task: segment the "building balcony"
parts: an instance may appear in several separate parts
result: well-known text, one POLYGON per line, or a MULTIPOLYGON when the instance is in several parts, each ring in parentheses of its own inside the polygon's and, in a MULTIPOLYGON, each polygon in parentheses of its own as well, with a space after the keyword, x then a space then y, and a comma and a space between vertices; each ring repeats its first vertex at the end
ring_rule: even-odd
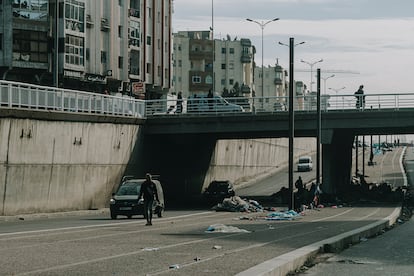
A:
POLYGON ((101 21, 101 31, 109 31, 110 27, 108 19, 104 18, 102 18, 101 21))
POLYGON ((247 54, 243 53, 241 56, 241 63, 251 63, 252 59, 252 55, 251 54, 247 54))
POLYGON ((283 84, 282 79, 278 78, 275 78, 274 83, 276 85, 282 85, 283 84))
POLYGON ((131 8, 130 10, 129 8, 129 16, 133 17, 140 18, 140 11, 136 9, 131 8))
POLYGON ((242 46, 244 46, 248 47, 252 46, 251 41, 252 40, 248 39, 242 38, 240 41, 242 46))
POLYGON ((209 59, 207 58, 212 59, 213 54, 212 52, 194 51, 190 51, 189 56, 190 60, 200 60, 209 59))

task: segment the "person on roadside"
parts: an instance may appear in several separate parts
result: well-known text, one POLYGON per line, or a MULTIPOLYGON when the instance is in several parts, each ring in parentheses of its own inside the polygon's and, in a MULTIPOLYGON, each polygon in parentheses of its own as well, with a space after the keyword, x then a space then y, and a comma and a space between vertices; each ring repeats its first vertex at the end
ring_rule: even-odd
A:
POLYGON ((362 108, 362 110, 365 106, 365 100, 364 89, 363 91, 364 86, 362 85, 360 85, 359 88, 354 94, 356 98, 356 108, 358 109, 362 108))
POLYGON ((182 91, 178 92, 177 99, 177 105, 176 112, 178 113, 182 113, 183 105, 183 103, 182 92, 180 92, 182 91))
POLYGON ((147 226, 152 225, 152 210, 154 202, 154 198, 158 204, 159 200, 156 185, 152 180, 152 178, 151 174, 147 173, 146 176, 146 180, 142 183, 139 196, 138 199, 140 200, 144 199, 144 216, 147 221, 147 226))

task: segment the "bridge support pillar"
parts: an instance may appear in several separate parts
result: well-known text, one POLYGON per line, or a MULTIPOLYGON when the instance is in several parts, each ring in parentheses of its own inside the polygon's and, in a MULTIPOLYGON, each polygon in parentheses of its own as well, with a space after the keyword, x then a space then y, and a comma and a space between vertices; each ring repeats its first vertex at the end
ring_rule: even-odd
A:
POLYGON ((337 195, 342 193, 348 189, 351 181, 352 157, 352 152, 353 134, 345 131, 334 130, 328 141, 322 141, 322 173, 323 179, 321 188, 325 194, 332 195, 337 195))

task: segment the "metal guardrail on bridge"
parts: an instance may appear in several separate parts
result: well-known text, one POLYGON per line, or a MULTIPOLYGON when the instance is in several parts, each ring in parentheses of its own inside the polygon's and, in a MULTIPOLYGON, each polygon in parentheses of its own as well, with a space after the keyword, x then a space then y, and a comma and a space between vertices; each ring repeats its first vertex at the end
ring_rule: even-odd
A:
MULTIPOLYGON (((41 86, 24 83, 5 81, 0 81, 0 107, 37 109, 38 110, 52 110, 70 112, 82 112, 106 115, 121 116, 130 116, 142 118, 164 115, 179 116, 193 116, 214 115, 221 116, 225 115, 234 116, 243 113, 257 114, 287 112, 289 104, 289 97, 235 97, 223 98, 217 95, 211 98, 201 96, 183 99, 181 107, 178 105, 179 101, 174 96, 158 100, 141 100, 130 97, 122 97, 51 87, 41 86)), ((363 111, 370 109, 389 109, 414 108, 414 93, 402 93, 398 94, 364 94, 364 106, 357 106, 355 94, 321 95, 321 110, 325 112, 334 111, 358 110, 363 111)), ((302 112, 312 112, 316 111, 317 100, 315 94, 306 94, 295 97, 294 110, 302 112)))
POLYGON ((132 98, 119 97, 82 91, 63 89, 54 87, 40 86, 31 84, 7 81, 0 81, 0 106, 12 108, 24 108, 40 110, 52 110, 69 112, 102 114, 120 116, 126 116, 143 117, 145 113, 145 101, 132 98))

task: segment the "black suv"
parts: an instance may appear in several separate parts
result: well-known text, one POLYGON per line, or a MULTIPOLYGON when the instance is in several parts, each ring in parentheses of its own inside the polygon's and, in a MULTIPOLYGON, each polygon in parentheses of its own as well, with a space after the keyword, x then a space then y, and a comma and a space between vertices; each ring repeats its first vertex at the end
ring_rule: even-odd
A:
POLYGON ((226 180, 221 181, 215 180, 213 180, 206 189, 203 194, 204 198, 209 201, 217 201, 217 202, 221 201, 225 198, 234 196, 235 195, 235 191, 234 190, 233 185, 230 181, 226 180))
MULTIPOLYGON (((117 192, 112 194, 110 201, 110 214, 112 219, 116 219, 118 215, 122 215, 130 218, 134 215, 144 215, 143 202, 138 201, 139 192, 140 194, 141 185, 145 180, 145 178, 139 178, 123 177, 121 184, 118 188, 117 192)), ((151 180, 155 183, 157 190, 159 200, 159 204, 154 201, 153 212, 155 214, 159 217, 161 217, 165 207, 164 203, 164 199, 163 190, 161 184, 159 180, 151 180)))

